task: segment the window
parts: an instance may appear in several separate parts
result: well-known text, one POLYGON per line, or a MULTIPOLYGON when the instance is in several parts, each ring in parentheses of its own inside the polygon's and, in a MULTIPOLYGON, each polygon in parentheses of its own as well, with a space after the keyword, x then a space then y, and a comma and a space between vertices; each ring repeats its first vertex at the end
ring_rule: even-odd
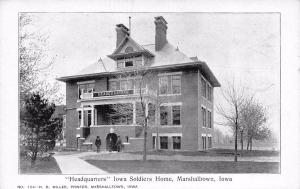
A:
POLYGON ((94 89, 94 83, 90 83, 86 84, 79 84, 78 87, 78 98, 81 99, 83 94, 92 93, 93 93, 94 89))
POLYGON ((203 78, 201 78, 201 82, 202 88, 201 86, 202 90, 202 95, 203 97, 208 99, 210 102, 212 99, 212 88, 208 82, 203 78))
POLYGON ((208 112, 208 128, 212 128, 212 113, 210 111, 206 111, 208 112))
POLYGON ((160 76, 159 81, 159 93, 162 94, 180 94, 181 92, 181 75, 168 75, 164 76, 160 76))
POLYGON ((120 89, 120 82, 118 81, 109 81, 109 91, 121 90, 120 89))
POLYGON ((125 67, 132 67, 133 65, 133 61, 126 61, 125 63, 125 67))
POLYGON ((206 136, 202 136, 202 143, 203 147, 202 145, 204 151, 206 148, 206 136))
POLYGON ((160 124, 163 125, 168 125, 168 107, 166 106, 160 106, 160 124))
POLYGON ((87 126, 90 126, 91 124, 92 119, 91 118, 91 110, 88 110, 87 113, 87 126))
POLYGON ((124 68, 124 61, 122 60, 117 60, 117 68, 119 69, 124 68))
POLYGON ((160 149, 168 149, 168 137, 166 136, 161 136, 160 139, 160 149))
POLYGON ((174 136, 172 137, 173 141, 173 149, 181 149, 181 137, 179 136, 174 136))
POLYGON ((133 47, 129 46, 125 49, 125 53, 128 53, 133 52, 133 47))
POLYGON ((152 145, 153 149, 156 149, 156 136, 152 136, 152 145))
POLYGON ((120 83, 120 90, 127 90, 127 80, 121 80, 120 83))
POLYGON ((210 136, 208 136, 208 148, 212 148, 212 137, 210 136))
POLYGON ((118 80, 114 79, 109 81, 109 85, 108 89, 109 91, 122 90, 130 90, 134 89, 134 79, 126 79, 118 80))
POLYGON ((160 94, 167 94, 168 92, 168 77, 166 76, 162 76, 164 77, 160 77, 159 84, 159 90, 160 94))
POLYGON ((208 89, 208 97, 207 97, 210 102, 212 99, 212 87, 208 85, 207 87, 208 89))
POLYGON ((136 56, 135 59, 135 66, 138 67, 142 66, 143 64, 142 60, 142 56, 136 56))
POLYGON ((127 90, 131 90, 134 89, 134 81, 135 80, 131 79, 127 81, 127 90))
POLYGON ((117 68, 120 69, 126 68, 129 67, 138 67, 143 65, 143 60, 142 55, 136 55, 138 56, 133 56, 125 58, 124 57, 118 58, 116 62, 117 64, 117 68))
POLYGON ((81 120, 82 118, 81 111, 78 111, 78 126, 81 126, 81 120))
POLYGON ((175 94, 180 94, 181 92, 181 76, 179 75, 176 75, 172 76, 172 93, 175 94))
POLYGON ((202 127, 206 127, 206 110, 203 106, 201 109, 202 109, 202 117, 203 123, 202 127))
POLYGON ((172 106, 172 111, 173 125, 180 125, 180 106, 172 106))
POLYGON ((202 78, 201 77, 202 89, 202 96, 206 98, 206 81, 202 78))

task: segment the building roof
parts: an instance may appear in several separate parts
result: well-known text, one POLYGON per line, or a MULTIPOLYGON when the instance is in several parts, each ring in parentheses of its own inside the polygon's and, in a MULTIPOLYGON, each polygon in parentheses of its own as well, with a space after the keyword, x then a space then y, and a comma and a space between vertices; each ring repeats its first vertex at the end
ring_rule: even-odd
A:
MULTIPOLYGON (((137 48, 137 53, 141 53, 144 54, 149 57, 153 57, 154 55, 148 50, 142 46, 140 45, 131 38, 130 36, 126 35, 125 37, 114 51, 111 55, 109 55, 107 56, 115 60, 117 59, 115 58, 121 57, 125 57, 123 56, 127 54, 121 53, 120 52, 120 51, 127 42, 131 43, 137 48)), ((136 53, 136 52, 132 52, 135 53, 136 53)))
MULTIPOLYGON (((166 43, 163 48, 159 51, 155 51, 155 44, 145 45, 141 45, 142 48, 152 53, 154 57, 150 59, 150 64, 151 66, 146 69, 160 69, 184 67, 188 66, 189 67, 201 67, 207 78, 211 82, 214 87, 219 87, 220 84, 209 68, 205 62, 199 61, 193 58, 190 58, 183 53, 177 48, 176 48, 169 43, 166 43)), ((72 80, 90 78, 97 76, 101 76, 108 75, 120 72, 117 68, 115 61, 108 57, 101 59, 88 66, 76 74, 68 76, 57 78, 57 80, 66 82, 72 80)))

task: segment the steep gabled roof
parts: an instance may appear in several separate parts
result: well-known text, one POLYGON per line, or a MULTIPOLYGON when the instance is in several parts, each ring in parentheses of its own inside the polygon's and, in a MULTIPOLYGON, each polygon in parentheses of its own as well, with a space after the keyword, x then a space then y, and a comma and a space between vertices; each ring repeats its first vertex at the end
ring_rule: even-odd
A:
POLYGON ((135 53, 139 52, 137 53, 142 53, 150 57, 151 57, 155 56, 149 51, 142 46, 140 45, 131 38, 130 36, 126 35, 126 37, 122 40, 118 46, 111 55, 109 55, 107 56, 113 59, 118 58, 116 57, 124 56, 124 53, 119 52, 121 51, 121 50, 125 45, 125 44, 129 43, 133 44, 134 48, 138 50, 135 51, 135 53))

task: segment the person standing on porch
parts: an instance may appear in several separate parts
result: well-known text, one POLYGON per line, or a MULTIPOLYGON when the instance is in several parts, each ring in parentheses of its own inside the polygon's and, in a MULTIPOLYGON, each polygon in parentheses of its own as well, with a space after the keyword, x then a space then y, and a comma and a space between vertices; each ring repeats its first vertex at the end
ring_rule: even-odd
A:
POLYGON ((95 144, 97 148, 97 153, 99 153, 100 152, 101 140, 99 136, 98 135, 95 141, 95 144))

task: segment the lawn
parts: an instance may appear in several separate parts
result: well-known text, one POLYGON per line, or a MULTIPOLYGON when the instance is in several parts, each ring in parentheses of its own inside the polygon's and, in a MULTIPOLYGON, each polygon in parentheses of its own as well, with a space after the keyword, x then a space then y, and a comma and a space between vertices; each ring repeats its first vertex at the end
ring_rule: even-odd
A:
POLYGON ((149 160, 145 162, 137 160, 124 160, 120 161, 104 160, 85 160, 89 163, 101 169, 110 173, 162 173, 160 174, 167 173, 279 173, 279 163, 275 162, 240 162, 216 161, 169 161, 149 160))
MULTIPOLYGON (((165 155, 169 156, 174 155, 193 156, 230 156, 234 155, 234 150, 232 149, 210 149, 212 150, 202 151, 157 151, 148 151, 147 154, 150 155, 165 155)), ((249 157, 266 156, 270 157, 271 156, 279 156, 279 151, 261 150, 251 150, 253 151, 242 150, 244 151, 238 150, 238 155, 242 154, 243 157, 249 157)), ((128 153, 138 154, 142 154, 142 152, 130 152, 128 153)))
POLYGON ((55 158, 52 157, 48 159, 50 160, 37 160, 35 166, 33 167, 31 167, 31 163, 29 159, 20 158, 20 173, 23 174, 61 174, 61 171, 59 167, 56 162, 55 158))

